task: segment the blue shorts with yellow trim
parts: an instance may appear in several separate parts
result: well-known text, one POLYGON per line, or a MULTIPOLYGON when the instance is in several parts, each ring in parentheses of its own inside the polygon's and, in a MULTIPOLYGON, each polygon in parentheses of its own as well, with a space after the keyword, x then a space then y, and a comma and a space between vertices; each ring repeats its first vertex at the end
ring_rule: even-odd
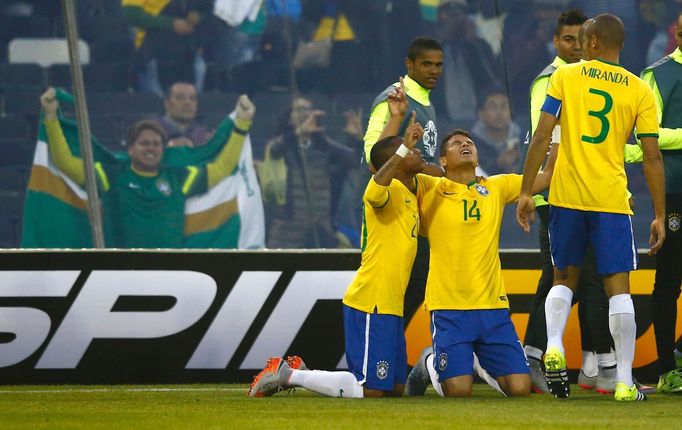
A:
POLYGON ((637 250, 633 233, 631 215, 591 211, 584 211, 554 206, 550 206, 549 236, 551 253, 553 265, 562 270, 569 266, 581 267, 588 244, 592 245, 595 253, 597 264, 597 272, 601 275, 633 271, 637 269, 637 250))
POLYGON ((481 366, 494 378, 515 374, 530 374, 529 365, 511 319, 508 309, 484 309, 480 310, 435 310, 431 312, 431 329, 434 351, 434 365, 439 375, 440 383, 452 377, 473 374, 473 353, 477 354, 481 366))
POLYGON ((349 371, 353 373, 358 381, 368 389, 388 391, 393 390, 394 385, 405 384, 407 376, 407 359, 406 344, 404 332, 404 320, 401 316, 374 313, 368 314, 343 304, 346 354, 346 359, 349 371))

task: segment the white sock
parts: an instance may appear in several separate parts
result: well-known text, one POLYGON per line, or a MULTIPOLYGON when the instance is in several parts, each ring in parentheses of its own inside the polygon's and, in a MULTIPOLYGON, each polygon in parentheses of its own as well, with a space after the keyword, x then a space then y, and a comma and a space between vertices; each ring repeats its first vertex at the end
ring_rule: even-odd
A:
POLYGON ((506 393, 502 390, 497 380, 492 377, 481 365, 476 354, 474 352, 473 357, 473 366, 474 370, 478 376, 482 379, 489 385, 505 397, 507 397, 506 393))
POLYGON ((426 365, 431 381, 432 385, 436 391, 440 395, 438 396, 444 397, 443 389, 439 381, 439 377, 437 372, 434 366, 435 354, 430 354, 425 360, 426 365))
POLYGON ((598 360, 598 366, 601 368, 607 368, 611 367, 616 366, 616 356, 615 352, 612 348, 608 353, 597 354, 598 360))
POLYGON ((609 326, 614 342, 617 367, 617 381, 625 383, 629 387, 633 386, 632 375, 632 365, 634 358, 636 335, 636 327, 634 307, 630 294, 621 294, 610 297, 609 301, 609 326))
POLYGON ((582 371, 586 376, 591 377, 597 376, 598 372, 598 361, 597 354, 592 351, 582 351, 582 358, 583 356, 582 365, 582 371))
POLYGON ((547 332, 547 348, 553 347, 558 349, 564 355, 564 349, 562 339, 566 322, 570 312, 573 293, 569 288, 563 285, 555 285, 550 290, 546 298, 545 305, 547 332))
POLYGON ((524 351, 527 357, 535 358, 539 361, 543 360, 542 359, 543 351, 540 349, 529 345, 525 345, 524 347, 524 351))
POLYGON ((293 370, 288 385, 299 386, 322 395, 330 397, 361 398, 365 397, 362 385, 358 382, 353 373, 344 371, 297 370, 293 370))

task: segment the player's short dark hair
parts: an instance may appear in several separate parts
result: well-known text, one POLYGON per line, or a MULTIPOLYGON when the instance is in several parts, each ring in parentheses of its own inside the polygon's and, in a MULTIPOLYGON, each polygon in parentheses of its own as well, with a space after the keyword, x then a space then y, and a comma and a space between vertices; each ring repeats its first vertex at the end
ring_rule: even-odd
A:
POLYGON ((126 139, 126 147, 132 146, 139 136, 144 130, 150 130, 160 135, 164 146, 165 146, 167 139, 166 134, 164 130, 156 121, 152 120, 142 120, 135 123, 129 127, 127 132, 126 139))
POLYGON ((372 146, 370 153, 370 159, 373 167, 378 171, 392 156, 403 142, 403 138, 396 136, 390 136, 382 139, 372 146))
POLYGON ((566 11, 562 12, 557 21, 554 35, 559 37, 563 27, 568 26, 582 25, 588 18, 582 10, 576 8, 566 11))
POLYGON ((435 39, 429 36, 419 36, 411 41, 408 47, 407 52, 407 57, 413 61, 415 61, 419 55, 426 51, 443 51, 442 45, 435 39))
POLYGON ((593 19, 586 29, 586 33, 591 36, 596 36, 603 45, 612 49, 621 49, 624 43, 625 33, 624 24, 620 18, 612 14, 605 13, 597 16, 593 19))
POLYGON ((447 154, 447 144, 450 139, 454 136, 458 135, 462 135, 470 139, 471 139, 470 133, 462 129, 456 128, 449 133, 442 139, 439 150, 439 155, 442 157, 447 154))

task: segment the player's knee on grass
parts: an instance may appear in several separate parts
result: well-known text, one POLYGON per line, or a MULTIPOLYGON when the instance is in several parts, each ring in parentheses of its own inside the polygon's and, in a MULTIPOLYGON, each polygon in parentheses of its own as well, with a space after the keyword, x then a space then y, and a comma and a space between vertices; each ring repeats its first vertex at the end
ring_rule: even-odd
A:
POLYGON ((473 375, 463 375, 454 377, 448 379, 442 383, 443 393, 446 397, 471 397, 472 393, 473 379, 473 375))
POLYGON ((366 398, 371 398, 394 397, 402 397, 404 390, 404 385, 396 385, 393 390, 389 391, 378 390, 374 389, 369 389, 363 386, 363 396, 366 398))
POLYGON ((522 397, 530 395, 530 388, 531 384, 530 375, 526 374, 511 374, 513 375, 508 375, 497 378, 499 385, 508 397, 522 397))

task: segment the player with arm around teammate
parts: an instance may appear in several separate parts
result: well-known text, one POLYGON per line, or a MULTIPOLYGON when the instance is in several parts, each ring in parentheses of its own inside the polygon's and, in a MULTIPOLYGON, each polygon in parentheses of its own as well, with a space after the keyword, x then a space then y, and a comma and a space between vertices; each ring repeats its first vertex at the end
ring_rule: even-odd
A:
POLYGON ((419 227, 415 175, 424 168, 425 162, 416 146, 424 130, 413 118, 404 138, 394 136, 386 137, 375 144, 371 151, 371 163, 379 168, 367 185, 363 199, 364 211, 361 266, 344 296, 343 303, 346 355, 349 371, 330 371, 306 370, 299 357, 289 357, 287 361, 279 357, 271 358, 264 369, 255 377, 247 395, 251 397, 263 397, 291 387, 302 387, 326 396, 355 398, 370 397, 393 397, 402 395, 407 374, 407 357, 404 333, 403 300, 416 250, 419 227))

